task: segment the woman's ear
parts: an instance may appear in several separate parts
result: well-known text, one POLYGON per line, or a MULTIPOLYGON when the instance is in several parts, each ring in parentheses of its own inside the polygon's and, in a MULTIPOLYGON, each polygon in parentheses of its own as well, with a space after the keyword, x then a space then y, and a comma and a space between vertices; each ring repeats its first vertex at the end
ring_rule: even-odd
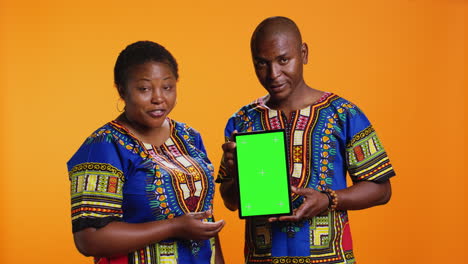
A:
POLYGON ((125 95, 125 88, 122 86, 117 85, 117 89, 120 97, 121 98, 123 99, 125 95))

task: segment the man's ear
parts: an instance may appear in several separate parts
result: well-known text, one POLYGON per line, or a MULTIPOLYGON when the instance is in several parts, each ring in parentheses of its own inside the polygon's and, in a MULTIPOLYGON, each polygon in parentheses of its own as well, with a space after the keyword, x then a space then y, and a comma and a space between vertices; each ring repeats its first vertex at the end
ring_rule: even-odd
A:
POLYGON ((301 46, 301 50, 302 62, 303 64, 307 64, 308 62, 308 45, 305 43, 304 42, 301 46))

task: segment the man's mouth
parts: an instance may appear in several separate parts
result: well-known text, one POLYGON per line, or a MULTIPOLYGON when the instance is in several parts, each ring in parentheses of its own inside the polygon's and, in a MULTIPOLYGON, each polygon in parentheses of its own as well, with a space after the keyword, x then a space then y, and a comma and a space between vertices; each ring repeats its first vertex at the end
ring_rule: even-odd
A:
POLYGON ((282 90, 285 87, 286 83, 281 83, 283 84, 273 84, 269 86, 270 90, 274 92, 278 92, 282 90))

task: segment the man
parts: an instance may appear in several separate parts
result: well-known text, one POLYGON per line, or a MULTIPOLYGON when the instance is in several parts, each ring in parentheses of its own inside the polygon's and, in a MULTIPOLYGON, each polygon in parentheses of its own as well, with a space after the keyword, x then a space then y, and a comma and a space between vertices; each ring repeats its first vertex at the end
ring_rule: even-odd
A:
MULTIPOLYGON (((319 91, 308 86, 303 77, 303 66, 308 60, 308 44, 303 43, 299 29, 293 21, 284 17, 271 17, 261 22, 254 31, 251 40, 251 49, 253 62, 258 79, 269 94, 243 107, 229 119, 225 132, 227 138, 238 132, 278 129, 285 129, 288 137, 288 157, 293 195, 294 215, 268 218, 256 217, 246 220, 246 263, 352 263, 356 261, 353 254, 350 229, 346 210, 357 210, 387 203, 391 196, 391 187, 389 178, 395 175, 386 153, 369 121, 358 107, 346 100, 332 93, 319 91), (348 172, 354 184, 347 188, 346 180, 348 172)), ((236 185, 234 158, 235 143, 228 140, 223 146, 224 154, 217 181, 221 183, 220 190, 226 207, 232 210, 238 210, 238 196, 236 185)))

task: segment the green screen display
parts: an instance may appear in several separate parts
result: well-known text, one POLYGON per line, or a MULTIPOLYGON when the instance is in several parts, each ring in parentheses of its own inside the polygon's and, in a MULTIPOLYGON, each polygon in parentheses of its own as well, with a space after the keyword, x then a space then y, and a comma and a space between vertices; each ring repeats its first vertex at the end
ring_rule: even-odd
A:
POLYGON ((240 198, 239 214, 240 218, 264 215, 286 215, 291 214, 290 190, 288 174, 286 148, 284 130, 276 130, 272 131, 268 131, 245 133, 239 133, 235 135, 239 190, 240 198))

